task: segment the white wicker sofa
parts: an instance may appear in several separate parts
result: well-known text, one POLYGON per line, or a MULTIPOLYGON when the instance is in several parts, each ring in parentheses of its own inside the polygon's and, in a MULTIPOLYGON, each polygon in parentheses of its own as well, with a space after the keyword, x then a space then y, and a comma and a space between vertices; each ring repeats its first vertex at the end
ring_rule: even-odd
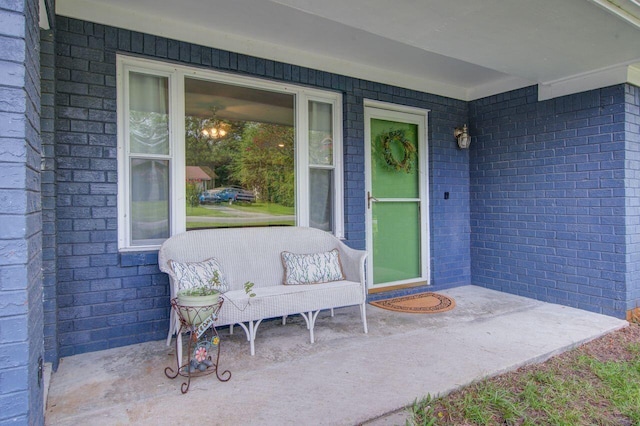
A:
MULTIPOLYGON (((282 317, 297 314, 303 315, 310 334, 310 342, 314 342, 314 325, 319 312, 323 310, 359 304, 364 330, 367 334, 366 305, 365 262, 366 252, 351 249, 331 234, 320 230, 302 227, 256 227, 258 228, 214 229, 190 231, 176 235, 166 240, 161 246, 158 257, 160 270, 168 274, 170 278, 171 298, 176 297, 178 282, 169 262, 199 262, 212 258, 217 259, 230 290, 223 294, 224 301, 215 326, 239 324, 244 330, 250 343, 251 356, 255 354, 255 338, 258 327, 263 319, 282 317), (285 271, 281 257, 282 252, 305 254, 326 252, 337 248, 344 276, 343 280, 314 284, 283 285, 285 271), (253 290, 255 297, 249 298, 244 289, 244 284, 247 280, 255 283, 253 290)), ((180 327, 177 317, 172 310, 167 344, 180 327)))

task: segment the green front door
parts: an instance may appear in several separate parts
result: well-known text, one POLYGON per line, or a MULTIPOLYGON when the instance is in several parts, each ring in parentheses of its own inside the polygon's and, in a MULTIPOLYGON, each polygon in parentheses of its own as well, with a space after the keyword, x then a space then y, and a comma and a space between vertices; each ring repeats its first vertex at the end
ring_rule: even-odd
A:
POLYGON ((394 285, 410 285, 428 281, 425 233, 426 225, 424 194, 426 187, 426 174, 420 169, 423 164, 424 116, 367 108, 367 196, 368 246, 370 254, 369 283, 370 288, 382 287, 394 285))

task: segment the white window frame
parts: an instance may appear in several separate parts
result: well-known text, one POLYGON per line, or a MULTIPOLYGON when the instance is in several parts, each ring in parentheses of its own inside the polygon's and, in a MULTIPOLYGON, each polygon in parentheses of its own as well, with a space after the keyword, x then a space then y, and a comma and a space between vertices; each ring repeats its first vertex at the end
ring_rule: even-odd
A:
POLYGON ((187 77, 294 95, 295 103, 295 168, 296 190, 296 226, 309 226, 309 208, 308 109, 309 100, 331 104, 333 112, 333 163, 334 179, 333 233, 339 238, 344 238, 343 174, 342 97, 340 93, 314 89, 283 83, 178 65, 169 64, 153 60, 117 55, 116 61, 117 71, 117 112, 118 134, 117 154, 118 168, 118 249, 123 252, 156 250, 161 245, 132 245, 130 231, 129 205, 130 197, 129 191, 131 178, 128 165, 130 157, 128 135, 127 111, 129 106, 128 74, 130 71, 169 77, 169 110, 170 138, 169 155, 161 157, 169 159, 170 177, 170 236, 186 231, 185 176, 185 103, 184 82, 187 77))
POLYGON ((332 104, 333 156, 332 166, 313 165, 313 168, 329 170, 333 169, 334 186, 333 190, 334 204, 333 213, 334 235, 340 238, 344 238, 343 203, 343 177, 342 132, 342 104, 340 95, 325 95, 332 92, 323 92, 315 91, 311 93, 305 89, 304 95, 297 99, 304 103, 303 108, 298 109, 296 129, 305 129, 296 133, 297 155, 296 161, 305 172, 297 174, 301 170, 296 167, 296 195, 297 217, 306 218, 305 226, 309 226, 309 219, 310 215, 309 208, 310 204, 309 195, 309 171, 311 167, 309 160, 309 139, 308 106, 310 101, 332 104))

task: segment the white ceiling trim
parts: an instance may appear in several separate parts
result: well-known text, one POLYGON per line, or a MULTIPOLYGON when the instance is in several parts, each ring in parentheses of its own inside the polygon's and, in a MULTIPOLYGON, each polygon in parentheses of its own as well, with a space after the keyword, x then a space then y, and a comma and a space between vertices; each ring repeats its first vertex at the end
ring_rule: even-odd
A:
POLYGON ((634 74, 634 70, 640 70, 631 64, 624 64, 593 71, 549 82, 539 84, 538 96, 539 100, 545 100, 553 98, 577 93, 618 84, 629 83, 637 85, 640 76, 634 74), (635 84, 631 79, 638 80, 635 84))
POLYGON ((640 5, 637 0, 590 0, 614 15, 622 19, 639 28, 640 28, 640 5))
POLYGON ((636 86, 640 87, 640 64, 636 64, 628 67, 628 73, 627 82, 636 86))
POLYGON ((534 85, 537 83, 525 79, 513 76, 507 76, 507 77, 491 82, 479 85, 467 90, 466 100, 471 101, 498 94, 534 85))
MULTIPOLYGON (((213 29, 199 26, 185 26, 169 18, 149 19, 149 16, 112 6, 105 2, 96 3, 83 0, 66 0, 56 2, 56 12, 60 15, 116 27, 217 48, 229 51, 353 77, 462 100, 468 102, 468 88, 444 83, 434 80, 396 72, 331 57, 320 55, 297 49, 217 31, 213 29)), ((513 84, 506 84, 508 91, 513 84)))

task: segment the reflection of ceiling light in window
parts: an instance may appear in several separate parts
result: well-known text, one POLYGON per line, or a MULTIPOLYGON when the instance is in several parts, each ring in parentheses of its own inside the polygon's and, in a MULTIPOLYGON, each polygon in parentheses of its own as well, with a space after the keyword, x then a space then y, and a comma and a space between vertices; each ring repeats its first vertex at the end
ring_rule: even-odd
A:
POLYGON ((278 147, 282 148, 286 145, 284 143, 278 143, 278 147))
POLYGON ((201 132, 202 135, 206 137, 216 138, 217 137, 223 137, 227 135, 227 131, 223 129, 217 129, 213 127, 209 129, 203 129, 201 132))

